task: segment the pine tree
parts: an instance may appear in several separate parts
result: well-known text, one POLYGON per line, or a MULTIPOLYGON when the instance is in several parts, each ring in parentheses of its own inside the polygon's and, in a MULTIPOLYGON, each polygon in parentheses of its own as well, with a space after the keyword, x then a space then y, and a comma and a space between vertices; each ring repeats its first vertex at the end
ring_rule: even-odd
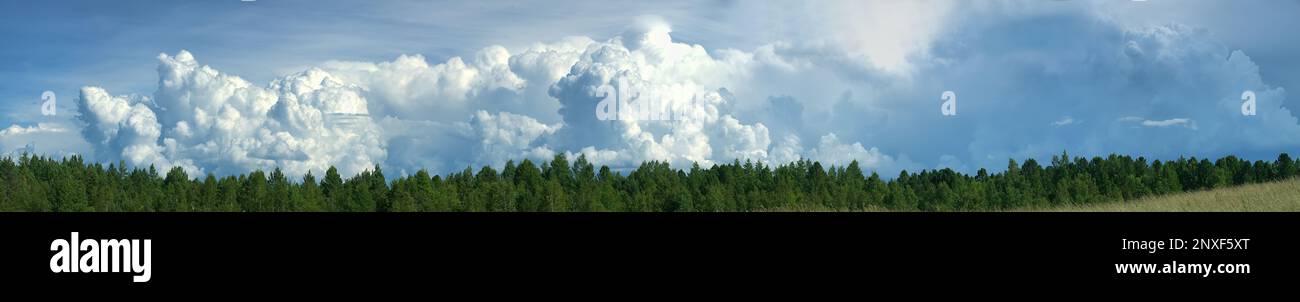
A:
POLYGON ((981 168, 973 177, 950 169, 922 170, 914 175, 902 170, 896 179, 884 180, 875 172, 866 177, 856 161, 842 167, 804 160, 772 167, 753 161, 718 164, 706 169, 696 163, 687 171, 672 168, 667 162, 646 161, 625 176, 603 165, 598 170, 581 155, 571 165, 563 155, 539 166, 527 159, 517 166, 508 161, 501 173, 486 165, 474 173, 473 167, 441 176, 422 171, 389 182, 378 165, 344 180, 332 166, 320 183, 310 171, 297 183, 275 167, 268 175, 260 171, 218 178, 209 172, 202 181, 193 180, 183 168, 172 167, 161 177, 153 166, 128 169, 124 163, 86 164, 78 155, 59 160, 38 156, 0 157, 0 211, 492 211, 748 211, 777 209, 794 210, 859 210, 881 207, 901 211, 938 211, 1008 209, 1130 200, 1147 196, 1275 180, 1295 175, 1296 163, 1285 153, 1272 162, 1258 160, 1253 163, 1231 155, 1215 160, 1193 158, 1162 162, 1117 155, 1072 159, 1065 153, 1052 159, 1052 166, 1041 168, 1033 158, 1021 164, 1009 159, 1006 172, 991 173, 981 168))
POLYGON ((516 170, 514 181, 515 186, 521 190, 516 203, 520 211, 527 212, 537 212, 546 210, 543 203, 542 190, 544 183, 540 170, 530 160, 526 159, 519 164, 516 170))
POLYGON ((299 192, 302 197, 302 204, 297 208, 302 211, 315 212, 324 211, 329 208, 322 190, 312 172, 310 170, 303 176, 299 192))
POLYGON ((1287 153, 1281 153, 1275 163, 1276 169, 1275 167, 1277 178, 1280 179, 1286 179, 1292 177, 1296 175, 1297 165, 1287 153))
POLYGON ((199 186, 199 199, 196 206, 203 211, 215 211, 219 210, 220 198, 219 193, 220 191, 217 179, 214 174, 208 173, 201 184, 199 186))
POLYGON ((265 175, 261 170, 254 170, 247 178, 242 181, 243 185, 239 195, 238 203, 243 211, 254 212, 261 212, 270 211, 270 207, 267 204, 269 192, 265 175))
POLYGON ((300 200, 296 202, 292 200, 293 198, 288 179, 281 169, 277 167, 272 171, 268 180, 268 196, 269 200, 263 202, 267 208, 266 211, 289 211, 294 210, 299 206, 300 200))
POLYGON ((166 193, 163 201, 159 206, 159 211, 169 212, 182 211, 192 211, 196 210, 194 203, 188 193, 192 191, 190 187, 190 180, 188 175, 183 168, 176 166, 169 170, 163 182, 163 189, 166 193))
POLYGON ((336 211, 343 211, 347 208, 348 200, 350 196, 342 191, 344 187, 342 178, 335 167, 332 166, 327 169, 325 177, 322 181, 321 186, 322 192, 329 207, 325 210, 336 211))
POLYGON ((392 182, 391 193, 392 208, 390 210, 393 212, 415 212, 420 210, 420 207, 414 195, 414 190, 413 185, 410 184, 411 180, 407 179, 400 179, 392 182))
POLYGON ((360 205, 363 211, 372 211, 386 212, 391 209, 391 205, 388 199, 389 191, 387 181, 379 165, 375 165, 368 183, 368 191, 371 195, 372 204, 368 205, 360 205))

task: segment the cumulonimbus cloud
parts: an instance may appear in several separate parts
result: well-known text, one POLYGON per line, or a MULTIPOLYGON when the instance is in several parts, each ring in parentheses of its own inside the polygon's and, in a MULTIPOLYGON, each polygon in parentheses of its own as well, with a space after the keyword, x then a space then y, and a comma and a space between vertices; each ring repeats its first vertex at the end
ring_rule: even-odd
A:
POLYGON ((1237 150, 1276 150, 1300 145, 1300 124, 1283 104, 1284 90, 1264 84, 1254 63, 1246 54, 1232 51, 1196 29, 1174 24, 1133 28, 1110 22, 1099 13, 1057 10, 1025 11, 978 4, 959 4, 945 10, 969 12, 926 26, 923 39, 907 39, 897 48, 852 49, 856 40, 840 37, 830 44, 819 41, 778 41, 749 50, 713 49, 673 40, 671 26, 659 19, 644 19, 627 32, 605 40, 574 37, 513 50, 491 45, 465 58, 456 57, 432 64, 422 55, 404 55, 387 62, 332 61, 258 86, 200 63, 187 51, 158 56, 159 88, 151 95, 114 95, 96 86, 83 88, 78 102, 83 136, 102 160, 124 160, 136 165, 177 166, 222 174, 280 167, 295 175, 336 165, 349 174, 377 165, 407 173, 424 167, 440 173, 523 158, 546 159, 554 154, 585 155, 595 163, 627 168, 645 160, 663 160, 679 166, 745 159, 779 163, 808 158, 842 166, 856 159, 862 167, 895 176, 898 170, 937 166, 1000 168, 1008 157, 1045 157, 1070 149, 1072 154, 1123 153, 1155 156, 1210 155, 1237 150), (605 85, 658 97, 660 102, 693 104, 691 118, 663 121, 598 119, 595 110, 606 94, 605 85), (939 113, 939 94, 954 90, 960 97, 961 114, 947 118, 939 113), (1237 114, 1242 89, 1258 94, 1258 116, 1246 117, 1237 114))
POLYGON ((86 139, 95 146, 97 156, 104 160, 123 160, 136 166, 153 165, 165 169, 176 166, 198 173, 209 172, 224 174, 279 167, 296 176, 332 165, 350 173, 358 172, 384 160, 385 152, 379 129, 369 116, 366 101, 360 94, 360 89, 316 68, 283 77, 264 87, 256 86, 238 77, 222 73, 208 66, 200 65, 189 52, 181 51, 173 56, 159 55, 159 87, 152 96, 114 96, 98 86, 83 88, 78 99, 81 120, 86 123, 83 133, 86 139))

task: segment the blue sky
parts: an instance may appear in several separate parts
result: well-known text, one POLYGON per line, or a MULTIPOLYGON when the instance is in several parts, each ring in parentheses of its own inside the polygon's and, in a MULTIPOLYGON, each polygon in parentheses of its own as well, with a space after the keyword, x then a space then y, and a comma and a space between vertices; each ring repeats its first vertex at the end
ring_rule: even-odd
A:
POLYGON ((546 159, 556 154, 586 155, 598 163, 627 168, 643 160, 665 160, 679 166, 749 159, 780 163, 804 157, 842 165, 854 159, 883 174, 940 167, 1001 170, 1009 158, 1048 158, 1063 151, 1085 156, 1119 153, 1156 158, 1237 155, 1260 160, 1300 150, 1300 125, 1291 111, 1300 101, 1286 93, 1300 88, 1300 43, 1288 30, 1300 27, 1300 1, 687 1, 254 1, 9 1, 0 4, 0 93, 0 152, 14 154, 33 144, 37 152, 55 155, 82 154, 94 159, 229 174, 278 166, 299 174, 333 165, 353 173, 377 164, 398 175, 423 168, 441 173, 518 158, 546 159), (620 84, 642 93, 702 105, 698 119, 675 121, 601 121, 594 118, 599 86, 620 84), (1257 93, 1258 115, 1240 115, 1240 94, 1247 90, 1257 93), (58 115, 42 116, 40 95, 47 90, 57 94, 58 115), (956 92, 959 114, 940 115, 941 92, 956 92))

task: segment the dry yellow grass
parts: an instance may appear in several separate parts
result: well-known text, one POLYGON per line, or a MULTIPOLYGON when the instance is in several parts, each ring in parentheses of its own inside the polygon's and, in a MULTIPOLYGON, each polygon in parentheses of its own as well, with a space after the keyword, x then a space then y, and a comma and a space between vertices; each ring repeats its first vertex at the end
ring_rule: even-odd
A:
POLYGON ((817 205, 797 205, 793 206, 786 206, 774 208, 756 210, 755 212, 888 212, 891 210, 877 206, 869 206, 862 208, 835 208, 817 205))
POLYGON ((1027 209, 1031 211, 1104 212, 1291 212, 1300 211, 1300 178, 1292 180, 1227 188, 1205 191, 1191 192, 1127 201, 1089 205, 1056 207, 1043 209, 1027 209))
MULTIPOLYGON (((1011 210, 1019 212, 1193 212, 1300 212, 1300 177, 1291 180, 1259 184, 1255 184, 1205 191, 1190 192, 1125 201, 1086 205, 1072 205, 1044 208, 1026 208, 1011 210)), ((841 209, 818 206, 801 205, 758 210, 756 212, 889 212, 892 210, 874 206, 858 209, 841 209)))

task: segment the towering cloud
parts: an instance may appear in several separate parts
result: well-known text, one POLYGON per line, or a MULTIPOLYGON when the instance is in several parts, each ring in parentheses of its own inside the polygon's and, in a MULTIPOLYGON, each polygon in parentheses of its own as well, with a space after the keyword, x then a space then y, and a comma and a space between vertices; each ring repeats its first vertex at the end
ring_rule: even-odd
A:
MULTIPOLYGON (((917 25, 913 19, 844 20, 856 17, 846 11, 815 14, 827 18, 806 28, 840 32, 793 36, 748 50, 716 49, 675 40, 668 22, 645 17, 627 31, 604 40, 575 37, 513 49, 490 45, 468 56, 431 63, 422 55, 403 55, 386 62, 330 61, 258 86, 200 63, 187 51, 158 56, 158 89, 151 95, 115 95, 96 87, 84 87, 78 100, 83 136, 101 160, 123 160, 136 165, 176 166, 222 174, 280 167, 295 175, 333 165, 350 174, 378 165, 401 174, 425 168, 442 173, 524 157, 544 160, 556 154, 584 155, 594 162, 627 169, 645 160, 662 160, 683 167, 694 161, 705 165, 737 159, 780 163, 806 158, 843 166, 856 159, 862 167, 890 177, 902 169, 951 167, 962 170, 1005 167, 1006 158, 1048 157, 1066 150, 1079 155, 1122 153, 1157 157, 1271 154, 1300 145, 1300 124, 1284 104, 1285 90, 1265 84, 1250 56, 1217 43, 1211 34, 1185 25, 1132 26, 1113 21, 1104 11, 1085 7, 1027 9, 1010 3, 943 2, 934 10, 910 4, 899 8, 933 20, 917 25), (687 113, 668 120, 598 118, 598 105, 612 95, 681 108, 687 113), (961 106, 956 117, 939 114, 940 94, 954 90, 961 106), (1257 116, 1242 116, 1239 111, 1245 89, 1257 95, 1257 116)), ((893 9, 891 4, 870 4, 862 8, 872 11, 893 9)))
POLYGON ((85 138, 96 146, 97 156, 104 160, 123 160, 136 166, 154 165, 164 169, 179 166, 195 172, 210 172, 225 174, 278 167, 296 175, 334 165, 349 173, 356 173, 384 160, 385 152, 379 130, 369 117, 366 99, 360 96, 358 88, 318 69, 313 69, 283 77, 264 87, 257 87, 238 77, 224 74, 208 66, 200 65, 189 52, 181 51, 174 56, 162 55, 158 56, 159 86, 153 96, 112 96, 102 88, 84 87, 78 99, 85 138))
POLYGON ((558 134, 561 144, 573 148, 588 148, 591 158, 603 150, 619 155, 610 164, 627 166, 643 160, 662 160, 681 165, 697 162, 707 165, 718 159, 726 161, 736 158, 766 160, 769 146, 768 130, 761 124, 744 124, 728 113, 731 100, 725 96, 725 87, 744 80, 753 62, 752 55, 735 51, 724 51, 716 58, 700 46, 672 42, 668 25, 653 21, 644 21, 637 29, 608 42, 592 44, 572 67, 570 72, 551 87, 549 94, 561 104, 560 113, 567 127, 558 134), (616 120, 600 120, 596 114, 597 104, 614 94, 633 105, 616 108, 623 113, 633 113, 616 120), (680 109, 680 118, 664 120, 636 116, 644 110, 636 105, 644 102, 680 109), (601 86, 615 88, 602 92, 601 86))

